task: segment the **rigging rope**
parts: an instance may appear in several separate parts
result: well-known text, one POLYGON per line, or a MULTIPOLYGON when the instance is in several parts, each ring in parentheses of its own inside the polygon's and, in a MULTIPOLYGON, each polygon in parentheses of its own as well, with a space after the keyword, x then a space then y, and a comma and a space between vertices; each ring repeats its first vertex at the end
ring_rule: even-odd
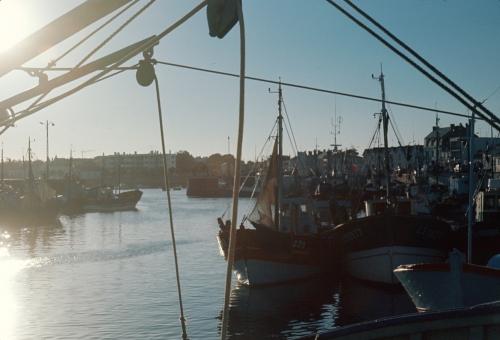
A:
MULTIPOLYGON (((248 76, 246 76, 246 79, 256 81, 277 85, 281 84, 282 86, 286 86, 296 88, 313 91, 332 94, 375 102, 382 102, 382 100, 378 98, 369 97, 355 94, 330 90, 304 85, 293 83, 281 82, 263 78, 248 76)), ((174 63, 162 61, 157 61, 157 63, 162 65, 187 69, 197 71, 232 77, 239 77, 238 74, 198 67, 174 63)), ((470 119, 470 115, 443 110, 437 110, 433 108, 410 104, 400 102, 388 101, 386 99, 386 103, 404 107, 432 112, 436 112, 470 119)), ((479 121, 479 118, 475 119, 479 121)))
POLYGON ((395 115, 393 113, 392 109, 390 105, 387 105, 390 119, 391 125, 400 145, 404 145, 405 144, 403 136, 400 131, 397 123, 395 119, 395 115))
MULTIPOLYGON (((285 86, 307 90, 338 95, 358 99, 377 102, 381 102, 382 100, 378 98, 369 97, 350 93, 342 92, 304 85, 293 83, 287 83, 281 82, 282 85, 285 86)), ((441 113, 454 116, 466 118, 470 119, 470 115, 444 110, 400 102, 390 101, 386 100, 386 104, 391 104, 418 110, 441 113)), ((239 77, 238 74, 198 67, 162 61, 156 61, 157 64, 203 72, 232 77, 239 77)), ((62 67, 49 69, 45 68, 25 67, 19 67, 18 70, 33 71, 62 71, 71 70, 71 68, 66 68, 62 67)), ((246 76, 246 79, 256 81, 277 85, 279 85, 279 81, 256 77, 246 76)), ((476 120, 484 120, 481 118, 476 118, 476 120)), ((120 69, 119 67, 114 69, 120 69)))
MULTIPOLYGON (((72 68, 76 69, 79 67, 100 49, 104 46, 115 36, 127 26, 136 18, 146 10, 149 6, 153 4, 157 0, 151 0, 132 16, 121 25, 114 31, 102 42, 83 58, 77 65, 72 68)), ((51 92, 51 90, 48 90, 37 98, 28 108, 29 109, 33 107, 37 104, 51 92)), ((134 3, 125 8, 116 15, 113 19, 121 14, 134 3)))
POLYGON ((399 146, 402 147, 403 147, 404 143, 404 141, 400 133, 396 123, 393 119, 394 115, 392 113, 391 109, 389 108, 388 112, 387 110, 388 116, 388 120, 393 131, 399 146))
POLYGON ((400 51, 385 39, 373 30, 352 15, 332 0, 325 0, 329 3, 359 26, 369 33, 387 47, 408 63, 415 68, 440 87, 447 92, 465 106, 485 120, 496 129, 500 132, 500 119, 493 114, 483 106, 479 106, 477 101, 468 98, 468 95, 463 95, 473 102, 473 104, 469 103, 461 96, 448 86, 431 74, 421 66, 400 51), (477 108, 478 106, 486 112, 486 114, 478 111, 477 108))
POLYGON ((47 69, 53 69, 53 68, 57 63, 59 61, 78 47, 90 38, 117 18, 138 2, 139 2, 139 0, 135 0, 106 21, 101 25, 95 29, 77 43, 71 47, 61 55, 55 59, 49 62, 47 69))
POLYGON ((166 190, 168 206, 170 227, 175 266, 176 277, 178 296, 180 312, 180 318, 182 330, 182 339, 187 339, 186 322, 184 315, 180 282, 178 260, 173 220, 172 205, 171 201, 169 177, 168 168, 166 158, 166 152, 164 135, 164 131, 161 106, 159 83, 157 78, 155 74, 154 80, 155 84, 157 101, 159 121, 159 125, 161 138, 162 150, 162 154, 164 178, 164 185, 166 190))
POLYGON ((285 121, 285 124, 283 124, 284 127, 290 143, 291 144, 292 152, 294 155, 298 155, 298 154, 293 144, 290 132, 288 127, 285 121))
MULTIPOLYGON (((26 109, 17 113, 17 116, 10 121, 9 125, 5 125, 0 131, 0 136, 10 128, 14 126, 14 123, 23 118, 31 115, 44 108, 45 107, 62 99, 66 96, 61 95, 51 99, 49 103, 43 102, 40 104, 41 108, 36 107, 31 109, 26 109)), ((122 68, 113 73, 107 75, 101 78, 96 79, 88 84, 91 85, 107 79, 111 78, 124 72, 131 68, 122 68)))
POLYGON ((446 75, 441 72, 413 49, 401 40, 398 38, 382 25, 357 6, 350 0, 344 0, 348 5, 372 23, 402 47, 426 66, 432 71, 444 80, 456 90, 464 96, 474 104, 474 107, 478 106, 480 108, 493 120, 495 120, 498 124, 499 120, 497 116, 481 104, 485 102, 478 102, 470 95, 450 79, 446 75))
MULTIPOLYGON (((159 34, 152 37, 146 41, 140 46, 125 55, 113 65, 102 70, 101 72, 73 88, 55 97, 38 104, 32 108, 23 110, 17 113, 15 117, 9 120, 6 124, 11 125, 15 123, 16 121, 32 114, 70 95, 75 93, 88 86, 94 83, 107 74, 118 68, 127 61, 139 53, 147 50, 157 44, 160 40, 180 26, 206 6, 208 0, 202 0, 199 4, 186 14, 159 34)), ((0 131, 0 135, 7 130, 5 129, 0 131)))
POLYGON ((381 118, 380 116, 376 123, 375 130, 373 134, 370 142, 368 148, 372 148, 371 147, 376 138, 379 133, 381 124, 381 118))
POLYGON ((245 29, 243 12, 241 0, 235 0, 236 4, 240 31, 240 64, 239 87, 239 114, 238 127, 237 148, 232 200, 233 202, 231 223, 230 228, 228 253, 225 290, 225 294, 221 332, 221 339, 226 340, 229 311, 229 304, 231 288, 232 273, 233 269, 236 241, 236 229, 238 218, 238 191, 240 184, 240 168, 244 127, 244 114, 245 92, 245 66, 246 62, 245 39, 245 29))
POLYGON ((286 118, 287 118, 288 124, 290 126, 291 134, 292 132, 293 141, 295 148, 298 154, 298 149, 299 149, 297 144, 293 130, 291 124, 289 116, 287 112, 286 106, 283 96, 282 98, 282 102, 286 118))
POLYGON ((114 31, 105 39, 89 53, 75 66, 75 69, 79 67, 93 55, 100 49, 104 46, 115 36, 120 32, 127 26, 135 19, 140 15, 157 0, 150 0, 148 3, 141 8, 133 15, 128 19, 114 31))

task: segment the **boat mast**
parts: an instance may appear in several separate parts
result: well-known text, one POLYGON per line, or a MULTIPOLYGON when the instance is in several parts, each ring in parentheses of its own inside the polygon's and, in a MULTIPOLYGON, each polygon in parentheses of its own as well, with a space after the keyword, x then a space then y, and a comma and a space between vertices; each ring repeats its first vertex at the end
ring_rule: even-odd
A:
POLYGON ((33 175, 31 159, 31 143, 30 138, 29 136, 28 147, 28 171, 29 189, 30 195, 33 194, 34 175, 33 175))
POLYGON ((471 118, 469 122, 469 140, 468 144, 469 172, 469 184, 468 203, 467 226, 467 263, 472 263, 472 235, 473 213, 473 207, 474 203, 473 201, 474 197, 473 174, 473 158, 474 154, 473 149, 474 127, 475 115, 475 110, 472 110, 471 114, 471 118))
POLYGON ((282 124, 283 120, 282 111, 282 91, 281 82, 280 80, 278 90, 278 140, 277 179, 278 186, 277 189, 277 200, 275 208, 275 221, 277 229, 280 230, 281 228, 281 208, 282 194, 283 180, 283 171, 282 156, 283 152, 282 145, 283 140, 282 136, 283 132, 283 128, 282 124))
POLYGON ((117 187, 117 193, 120 194, 121 178, 121 157, 120 153, 118 153, 117 162, 117 182, 118 180, 117 187))
POLYGON ((68 174, 68 186, 67 199, 70 200, 71 193, 72 179, 72 160, 73 162, 72 155, 72 149, 70 149, 69 167, 68 174))
POLYGON ((104 187, 104 178, 105 162, 104 153, 102 154, 101 171, 100 186, 103 187, 104 187))
MULTIPOLYGON (((437 169, 439 162, 439 141, 440 137, 439 130, 439 118, 437 114, 436 115, 436 126, 436 148, 435 152, 436 156, 435 163, 437 169)), ((437 178, 436 176, 436 180, 437 182, 437 178)))
POLYGON ((388 136, 388 125, 389 119, 387 110, 385 104, 385 90, 384 75, 382 71, 382 66, 379 78, 372 75, 372 78, 378 80, 381 86, 382 102, 382 107, 381 112, 383 124, 384 146, 384 161, 386 181, 386 199, 389 203, 390 197, 390 164, 389 159, 388 136))

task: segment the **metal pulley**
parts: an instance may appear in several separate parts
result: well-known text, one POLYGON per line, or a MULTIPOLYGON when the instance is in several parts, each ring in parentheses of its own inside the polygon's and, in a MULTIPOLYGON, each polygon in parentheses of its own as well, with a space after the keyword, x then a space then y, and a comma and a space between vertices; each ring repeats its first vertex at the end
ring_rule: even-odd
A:
POLYGON ((209 28, 209 32, 210 36, 214 37, 223 38, 232 28, 238 21, 237 1, 242 1, 240 0, 208 0, 207 7, 207 19, 209 28))
POLYGON ((152 84, 156 76, 155 71, 154 65, 155 61, 152 57, 153 55, 153 50, 151 49, 143 52, 144 59, 139 61, 139 65, 136 72, 136 79, 139 85, 146 87, 152 84))

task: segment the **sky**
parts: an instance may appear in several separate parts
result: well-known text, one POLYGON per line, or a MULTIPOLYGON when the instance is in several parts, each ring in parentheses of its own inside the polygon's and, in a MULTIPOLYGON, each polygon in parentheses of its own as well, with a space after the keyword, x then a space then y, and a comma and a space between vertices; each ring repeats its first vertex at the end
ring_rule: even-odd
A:
MULTIPOLYGON (((380 84, 370 76, 379 74, 381 63, 385 74, 387 99, 467 114, 466 108, 349 20, 324 0, 243 0, 246 30, 247 75, 373 97, 380 97, 380 84)), ((117 152, 147 152, 161 148, 154 87, 141 87, 136 83, 134 71, 125 73, 91 86, 19 122, 0 137, 6 158, 20 159, 26 153, 28 136, 35 140, 32 145, 35 158, 45 159, 45 129, 40 122, 50 121, 50 157, 68 157, 71 148, 77 157, 90 157, 117 152)), ((482 101, 500 87, 500 0, 471 1, 467 0, 356 0, 356 4, 384 25, 477 99, 482 101)), ((167 150, 174 152, 185 150, 200 156, 228 152, 235 153, 238 107, 238 79, 158 65, 156 71, 160 85, 166 135, 167 150)), ((343 148, 352 147, 362 150, 368 147, 376 125, 374 113, 380 111, 380 104, 334 95, 284 87, 283 96, 299 150, 326 149, 333 141, 331 122, 335 109, 342 120, 337 141, 343 148)), ((223 39, 209 37, 205 9, 163 39, 154 51, 154 59, 236 73, 239 69, 239 31, 237 26, 223 39)), ((0 52, 83 1, 69 0, 1 0, 0 5, 0 52)), ((243 153, 244 160, 253 160, 264 144, 277 116, 277 98, 275 86, 248 80, 246 84, 246 111, 243 153)), ((194 7, 199 1, 185 0, 159 0, 94 56, 99 57, 163 30, 194 7)), ((406 144, 422 143, 435 121, 435 113, 389 105, 389 110, 406 144)), ((72 66, 147 1, 141 1, 109 28, 98 34, 58 63, 59 67, 72 66)), ((35 86, 38 80, 21 71, 14 71, 0 78, 0 100, 35 86)), ((43 66, 63 53, 104 20, 101 21, 28 62, 24 66, 43 66)), ((500 112, 500 89, 486 101, 485 105, 494 112, 500 112)), ((440 115, 440 125, 465 123, 465 119, 440 115)), ((490 128, 483 123, 478 123, 476 132, 483 136, 490 136, 490 128)), ((294 153, 287 142, 283 147, 286 154, 294 153)), ((390 134, 391 145, 397 143, 394 135, 390 134)), ((138 61, 137 57, 129 61, 130 65, 138 61)))

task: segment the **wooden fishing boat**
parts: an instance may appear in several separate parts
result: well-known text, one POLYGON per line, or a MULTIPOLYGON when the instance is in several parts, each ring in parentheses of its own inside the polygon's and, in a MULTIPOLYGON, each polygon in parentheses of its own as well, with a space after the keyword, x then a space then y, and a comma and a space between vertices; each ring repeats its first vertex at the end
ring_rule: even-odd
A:
POLYGON ((142 190, 134 190, 122 192, 117 194, 113 193, 112 188, 106 188, 98 187, 88 190, 81 205, 84 212, 109 212, 118 211, 135 210, 138 202, 142 196, 142 190))
MULTIPOLYGON (((289 190, 285 195, 283 188, 283 174, 281 162, 282 116, 279 111, 278 122, 278 136, 275 141, 265 180, 252 211, 247 218, 250 223, 251 230, 242 224, 236 232, 236 244, 234 270, 239 281, 248 285, 261 285, 281 283, 303 279, 322 273, 327 273, 335 268, 336 257, 334 253, 332 218, 328 202, 314 200, 298 190, 289 190)), ((219 218, 220 230, 218 234, 219 243, 222 254, 227 258, 229 239, 230 221, 225 223, 219 218)), ((282 100, 280 87, 279 103, 282 100)))
POLYGON ((400 284, 393 274, 393 269, 402 264, 429 262, 440 262, 445 259, 450 248, 449 242, 451 231, 450 226, 446 223, 430 216, 416 215, 415 207, 411 199, 399 197, 397 188, 391 184, 391 176, 388 147, 388 129, 389 117, 385 104, 384 76, 382 72, 379 77, 373 77, 380 82, 382 93, 382 107, 379 120, 379 128, 383 124, 384 148, 384 167, 385 183, 379 183, 385 187, 383 198, 378 195, 365 200, 364 217, 352 220, 340 225, 335 228, 336 237, 342 249, 344 267, 353 277, 368 281, 387 284, 400 284))
POLYGON ((403 264, 441 262, 445 260, 451 245, 449 241, 451 230, 448 224, 429 216, 413 215, 400 215, 388 213, 371 216, 350 221, 335 227, 335 237, 338 241, 343 255, 343 264, 348 273, 353 277, 363 280, 388 284, 400 284, 393 274, 394 269, 403 264))
MULTIPOLYGON (((318 230, 305 233, 297 233, 298 229, 293 226, 290 232, 274 230, 264 226, 259 226, 255 229, 248 229, 241 227, 237 231, 237 239, 234 268, 239 282, 252 286, 274 284, 294 281, 314 276, 319 274, 332 272, 336 266, 335 248, 331 232, 318 230)), ((225 224, 219 219, 220 230, 218 235, 219 245, 222 253, 226 258, 229 240, 229 224, 225 224)))

